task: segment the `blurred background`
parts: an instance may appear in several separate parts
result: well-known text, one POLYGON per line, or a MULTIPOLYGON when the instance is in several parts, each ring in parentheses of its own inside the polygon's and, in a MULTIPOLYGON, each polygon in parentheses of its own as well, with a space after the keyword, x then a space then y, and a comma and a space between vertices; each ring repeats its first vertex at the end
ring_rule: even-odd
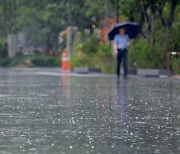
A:
MULTIPOLYGON (((0 66, 7 67, 13 67, 17 66, 22 67, 48 67, 61 66, 62 51, 66 50, 70 59, 71 67, 97 67, 101 68, 102 72, 109 73, 115 73, 115 62, 112 50, 112 44, 107 37, 108 32, 112 29, 113 25, 119 22, 127 21, 136 22, 140 24, 142 28, 142 32, 137 39, 131 41, 131 45, 129 49, 129 59, 128 63, 130 69, 146 68, 167 69, 167 59, 168 53, 179 51, 180 41, 180 5, 178 0, 43 0, 39 1, 35 0, 0 0, 0 66)), ((178 54, 171 56, 170 69, 176 74, 180 74, 180 59, 178 54)))

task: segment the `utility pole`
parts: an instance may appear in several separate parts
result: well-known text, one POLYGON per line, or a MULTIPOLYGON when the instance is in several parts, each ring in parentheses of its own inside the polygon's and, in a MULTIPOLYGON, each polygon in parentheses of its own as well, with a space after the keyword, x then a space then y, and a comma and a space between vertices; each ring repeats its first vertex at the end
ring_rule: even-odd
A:
POLYGON ((72 26, 74 25, 73 22, 72 14, 73 10, 72 8, 73 4, 73 0, 68 0, 68 6, 69 4, 68 8, 69 6, 68 11, 68 20, 69 24, 68 22, 67 35, 67 50, 69 60, 71 56, 72 56, 75 49, 75 47, 77 36, 78 28, 76 26, 72 26))
POLYGON ((68 13, 68 21, 69 23, 68 22, 69 26, 72 26, 72 0, 68 0, 69 4, 68 13))
POLYGON ((119 20, 119 0, 116 0, 116 21, 118 24, 119 20))

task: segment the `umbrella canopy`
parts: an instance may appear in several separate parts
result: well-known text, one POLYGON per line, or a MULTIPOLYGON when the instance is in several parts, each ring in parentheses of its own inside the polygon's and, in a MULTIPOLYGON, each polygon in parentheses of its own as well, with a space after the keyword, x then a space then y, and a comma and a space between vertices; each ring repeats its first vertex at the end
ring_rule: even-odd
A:
POLYGON ((115 35, 118 34, 119 34, 119 30, 122 26, 125 30, 125 32, 129 37, 131 39, 137 37, 137 36, 141 31, 141 26, 139 24, 132 22, 122 22, 124 23, 119 23, 115 25, 113 29, 108 33, 108 36, 110 40, 114 40, 115 35))

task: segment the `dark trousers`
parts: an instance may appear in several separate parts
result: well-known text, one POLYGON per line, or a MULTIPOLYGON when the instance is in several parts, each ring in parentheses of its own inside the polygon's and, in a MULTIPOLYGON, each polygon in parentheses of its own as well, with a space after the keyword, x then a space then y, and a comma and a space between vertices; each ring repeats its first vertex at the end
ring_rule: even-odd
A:
POLYGON ((120 74, 120 65, 123 58, 123 63, 124 75, 126 78, 128 69, 127 66, 127 59, 128 53, 127 49, 123 49, 122 51, 122 49, 118 49, 117 58, 117 62, 116 71, 118 78, 120 74))

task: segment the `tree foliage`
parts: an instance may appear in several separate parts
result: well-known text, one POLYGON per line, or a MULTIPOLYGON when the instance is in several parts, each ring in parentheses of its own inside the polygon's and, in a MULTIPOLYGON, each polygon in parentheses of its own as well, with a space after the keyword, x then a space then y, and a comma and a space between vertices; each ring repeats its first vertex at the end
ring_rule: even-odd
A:
MULTIPOLYGON (((107 17, 115 18, 116 4, 116 0, 78 0, 78 2, 75 0, 40 0, 42 1, 34 0, 0 0, 0 26, 1 24, 0 34, 5 38, 8 34, 13 33, 17 33, 20 31, 24 31, 28 37, 27 37, 29 45, 40 46, 45 45, 48 50, 57 49, 58 39, 58 33, 64 29, 69 25, 76 26, 81 30, 87 28, 91 28, 91 24, 95 24, 100 28, 100 21, 107 17)), ((119 10, 120 17, 127 17, 131 21, 135 21, 141 24, 143 28, 144 36, 150 39, 151 48, 153 47, 156 40, 155 36, 155 32, 157 28, 161 29, 162 26, 168 29, 172 28, 177 29, 179 25, 177 23, 179 20, 179 1, 177 0, 119 0, 120 12, 119 10)), ((166 39, 170 36, 166 35, 166 39)))

